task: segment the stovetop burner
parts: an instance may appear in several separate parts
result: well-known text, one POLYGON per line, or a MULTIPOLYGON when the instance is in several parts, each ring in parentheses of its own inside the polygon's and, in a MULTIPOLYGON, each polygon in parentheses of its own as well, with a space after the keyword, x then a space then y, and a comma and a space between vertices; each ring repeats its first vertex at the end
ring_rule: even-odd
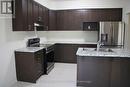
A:
POLYGON ((39 47, 40 45, 40 38, 30 38, 32 39, 28 39, 27 43, 27 47, 39 47))
POLYGON ((54 44, 40 44, 40 47, 46 47, 47 48, 53 45, 54 44))
POLYGON ((53 49, 54 49, 54 45, 52 44, 40 44, 40 38, 31 38, 33 39, 29 39, 27 43, 27 47, 43 47, 47 50, 46 51, 53 49))

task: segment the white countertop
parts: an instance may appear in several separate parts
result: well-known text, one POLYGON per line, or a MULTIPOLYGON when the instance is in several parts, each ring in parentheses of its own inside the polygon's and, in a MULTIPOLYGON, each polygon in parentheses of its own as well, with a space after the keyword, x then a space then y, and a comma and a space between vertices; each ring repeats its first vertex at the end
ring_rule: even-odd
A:
POLYGON ((94 51, 95 48, 79 48, 76 54, 78 56, 87 56, 92 57, 90 56, 97 57, 130 57, 130 50, 120 49, 113 49, 112 48, 113 52, 108 52, 98 51, 94 51))
MULTIPOLYGON (((44 45, 45 44, 51 44, 53 45, 57 43, 61 44, 59 43, 64 44, 98 44, 95 42, 90 42, 76 41, 47 41, 45 42, 39 43, 44 45)), ((17 49, 14 51, 25 52, 35 52, 42 49, 47 48, 43 46, 44 47, 26 47, 17 49)))
POLYGON ((76 41, 48 41, 40 44, 54 44, 58 43, 61 44, 59 43, 64 44, 97 44, 97 42, 88 42, 76 41))
POLYGON ((21 52, 36 52, 45 48, 46 47, 26 47, 24 48, 17 49, 14 51, 21 52))

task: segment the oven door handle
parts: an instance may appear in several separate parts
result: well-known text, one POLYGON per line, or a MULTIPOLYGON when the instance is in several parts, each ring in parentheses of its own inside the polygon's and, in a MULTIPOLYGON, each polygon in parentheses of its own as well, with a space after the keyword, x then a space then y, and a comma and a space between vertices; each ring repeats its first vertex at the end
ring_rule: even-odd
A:
POLYGON ((55 50, 53 49, 51 50, 47 50, 46 53, 47 54, 55 50))

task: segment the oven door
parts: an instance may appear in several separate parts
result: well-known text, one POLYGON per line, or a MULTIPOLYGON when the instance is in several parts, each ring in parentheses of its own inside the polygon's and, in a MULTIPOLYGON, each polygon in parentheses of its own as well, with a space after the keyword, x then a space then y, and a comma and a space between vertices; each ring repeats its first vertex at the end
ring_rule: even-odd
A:
POLYGON ((46 53, 46 70, 45 74, 48 74, 54 67, 54 49, 49 49, 51 50, 47 50, 46 53))

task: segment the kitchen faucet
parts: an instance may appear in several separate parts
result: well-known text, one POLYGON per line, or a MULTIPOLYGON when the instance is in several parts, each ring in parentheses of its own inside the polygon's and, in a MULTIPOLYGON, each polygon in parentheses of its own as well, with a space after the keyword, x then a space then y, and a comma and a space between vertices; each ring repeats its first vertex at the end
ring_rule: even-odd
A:
POLYGON ((97 43, 97 50, 98 52, 103 44, 100 39, 97 43))

